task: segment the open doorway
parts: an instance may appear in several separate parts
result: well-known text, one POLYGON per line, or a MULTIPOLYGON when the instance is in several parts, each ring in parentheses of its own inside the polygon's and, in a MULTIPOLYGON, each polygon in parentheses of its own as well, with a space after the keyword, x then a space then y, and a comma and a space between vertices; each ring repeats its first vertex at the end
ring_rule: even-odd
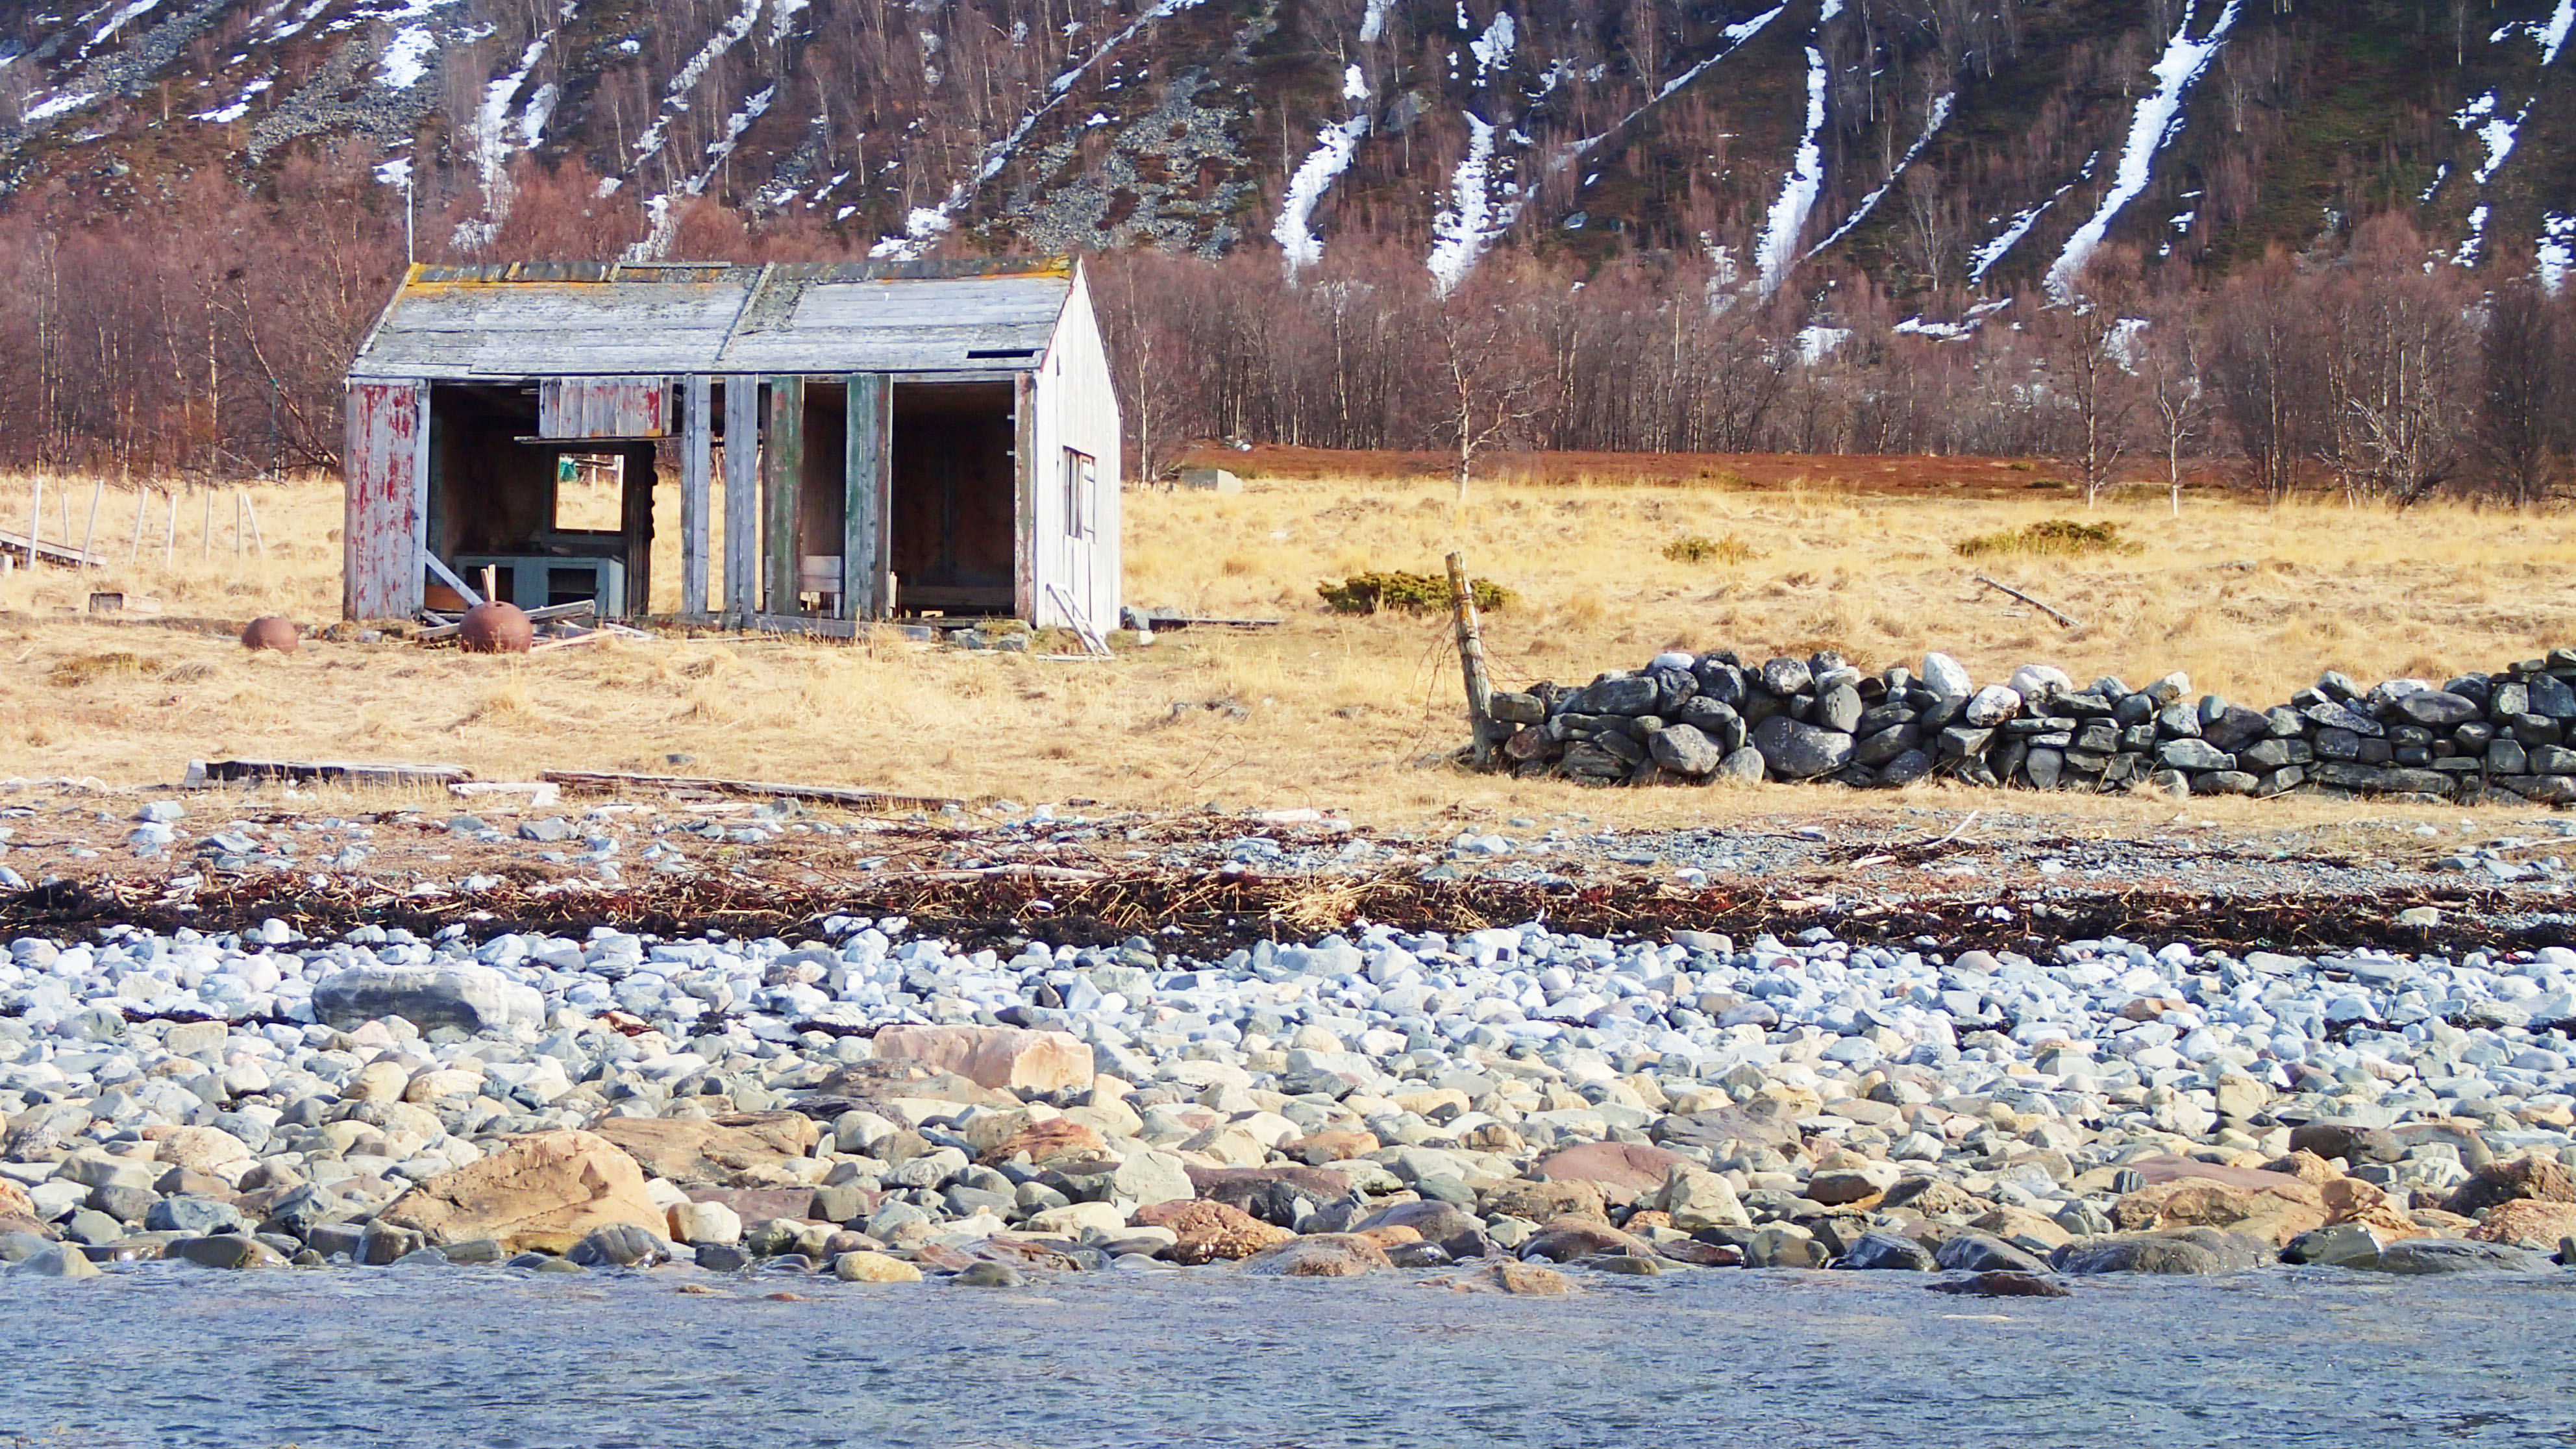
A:
POLYGON ((898 383, 893 387, 890 462, 891 561, 898 612, 1007 615, 1015 610, 1016 515, 1014 386, 1008 381, 949 383, 898 383))

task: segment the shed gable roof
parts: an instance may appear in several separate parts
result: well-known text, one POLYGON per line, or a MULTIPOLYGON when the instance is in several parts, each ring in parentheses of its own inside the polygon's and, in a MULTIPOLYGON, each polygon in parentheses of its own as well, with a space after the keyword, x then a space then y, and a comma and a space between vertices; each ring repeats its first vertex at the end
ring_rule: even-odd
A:
POLYGON ((718 373, 985 372, 1033 368, 1041 359, 1073 284, 1069 263, 779 264, 761 267, 526 264, 485 267, 415 267, 361 347, 349 370, 353 378, 497 379, 548 376, 718 373))

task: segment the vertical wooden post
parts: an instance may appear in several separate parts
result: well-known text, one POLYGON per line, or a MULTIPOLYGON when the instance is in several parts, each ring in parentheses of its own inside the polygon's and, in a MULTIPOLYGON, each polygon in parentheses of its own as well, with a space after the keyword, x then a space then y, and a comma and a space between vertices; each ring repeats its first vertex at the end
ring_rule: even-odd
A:
POLYGON ((684 618, 700 618, 708 608, 710 475, 713 425, 709 412, 712 391, 710 379, 701 373, 684 380, 681 519, 682 541, 681 611, 684 618))
POLYGON ((748 628, 758 607, 758 504, 760 433, 759 378, 749 375, 734 375, 725 381, 725 497, 724 582, 728 613, 736 628, 748 628))
POLYGON ((236 489, 235 494, 236 507, 235 514, 235 558, 238 563, 244 556, 246 536, 244 522, 244 497, 240 490, 236 489))
POLYGON ((252 548, 258 556, 265 558, 264 536, 257 517, 255 504, 244 489, 238 496, 248 521, 252 548))
POLYGON ((842 586, 844 615, 856 621, 886 617, 891 603, 882 584, 887 557, 890 451, 890 382, 883 374, 852 374, 845 380, 847 398, 842 586))
POLYGON ((211 550, 213 522, 212 490, 210 485, 203 491, 203 513, 201 533, 201 563, 209 562, 211 558, 211 550))
POLYGON ((165 572, 174 567, 176 520, 179 502, 175 489, 165 490, 168 501, 168 512, 165 526, 164 565, 165 572))
POLYGON ((95 530, 104 488, 103 479, 94 479, 92 501, 89 508, 80 551, 81 567, 90 567, 94 561, 91 552, 95 537, 95 530))
POLYGON ((1491 693, 1481 639, 1481 632, 1471 584, 1464 569, 1461 552, 1450 552, 1446 561, 1453 594, 1453 618, 1470 714, 1474 760, 1479 768, 1489 767, 1492 761, 1491 693))
POLYGON ((33 477, 30 524, 28 530, 29 552, 29 561, 31 568, 35 561, 34 547, 40 540, 42 517, 43 479, 40 472, 33 477))
POLYGON ((127 562, 129 567, 139 558, 139 550, 148 500, 149 487, 137 490, 137 502, 127 562))
POLYGON ((801 490, 804 455, 803 437, 804 379, 801 375, 781 375, 770 378, 769 412, 762 482, 765 609, 772 614, 794 613, 798 609, 801 560, 801 490))

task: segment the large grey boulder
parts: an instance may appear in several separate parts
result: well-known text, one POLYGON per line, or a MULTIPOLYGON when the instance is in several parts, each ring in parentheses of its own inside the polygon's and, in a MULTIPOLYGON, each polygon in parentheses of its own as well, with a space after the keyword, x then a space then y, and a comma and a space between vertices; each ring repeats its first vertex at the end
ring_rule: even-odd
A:
POLYGON ((1791 719, 1785 715, 1775 715, 1763 721, 1752 733, 1751 745, 1775 774, 1791 780, 1811 779, 1840 769, 1852 761, 1856 744, 1851 735, 1791 719))
POLYGON ((319 1020, 345 1030, 372 1019, 399 1017, 426 1031, 450 1025, 473 1033, 516 1025, 539 1026, 543 1018, 543 997, 536 989, 516 983, 493 967, 454 964, 422 968, 374 965, 351 966, 326 978, 315 987, 312 1001, 319 1020))

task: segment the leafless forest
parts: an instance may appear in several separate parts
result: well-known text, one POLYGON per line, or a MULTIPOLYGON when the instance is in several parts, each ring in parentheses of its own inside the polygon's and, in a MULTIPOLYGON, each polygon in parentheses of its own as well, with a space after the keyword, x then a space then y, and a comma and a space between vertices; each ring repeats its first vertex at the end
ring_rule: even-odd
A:
MULTIPOLYGON (((2051 459, 2073 485, 2224 475, 2265 496, 2320 492, 2405 501, 2448 492, 2528 505, 2552 496, 2576 437, 2576 302, 2541 285, 2529 258, 2496 257, 2474 271, 2439 262, 2402 217, 2386 216, 2355 226, 2330 250, 2270 254, 2214 284, 2177 262, 2154 267, 2107 247, 2071 299, 1937 294, 1929 325, 1854 274, 1805 273, 1771 299, 1698 255, 1628 255, 1604 262, 1499 249, 1447 296, 1403 242, 1344 240, 1296 276, 1268 246, 1245 246, 1219 262, 1134 250, 1089 259, 1129 414, 1131 472, 1157 474, 1189 441, 1216 438, 1352 449, 1444 449, 1471 467, 1505 449, 2005 455, 2051 459)), ((67 191, 21 198, 0 220, 0 460, 211 477, 336 463, 341 366, 401 271, 406 246, 401 202, 360 164, 306 156, 258 195, 206 171, 154 216, 93 212, 67 191)), ((472 204, 414 220, 421 257, 609 258, 642 233, 642 218, 574 165, 551 172, 522 163, 508 219, 469 255, 454 247, 472 204)), ((842 244, 802 212, 756 223, 703 199, 682 217, 674 256, 745 261, 844 256, 842 244)))

